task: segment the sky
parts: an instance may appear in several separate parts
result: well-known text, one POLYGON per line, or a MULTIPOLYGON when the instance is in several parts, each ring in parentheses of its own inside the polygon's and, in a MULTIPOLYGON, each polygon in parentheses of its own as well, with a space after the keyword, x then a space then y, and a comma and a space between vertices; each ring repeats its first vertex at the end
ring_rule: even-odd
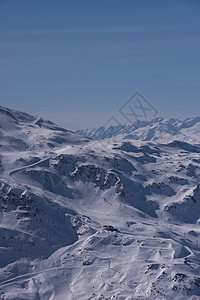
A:
POLYGON ((180 119, 200 115, 200 0, 194 0, 72 0, 0 0, 0 105, 38 115, 51 120, 71 130, 82 128, 91 128, 100 126, 112 118, 126 124, 126 120, 119 111, 131 96, 139 92, 157 112, 157 116, 175 117, 180 119))

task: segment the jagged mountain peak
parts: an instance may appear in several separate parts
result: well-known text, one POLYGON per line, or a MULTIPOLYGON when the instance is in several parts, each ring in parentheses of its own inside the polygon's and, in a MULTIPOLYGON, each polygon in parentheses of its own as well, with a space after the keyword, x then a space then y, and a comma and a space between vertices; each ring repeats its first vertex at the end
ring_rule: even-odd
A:
POLYGON ((77 130, 76 132, 84 136, 90 137, 94 139, 100 139, 111 138, 121 136, 120 138, 147 141, 152 141, 163 142, 166 140, 178 140, 191 142, 196 143, 200 143, 200 117, 189 118, 183 121, 173 118, 159 117, 152 120, 146 121, 142 121, 138 120, 135 122, 124 125, 120 125, 114 126, 108 128, 102 127, 96 129, 88 130, 90 129, 82 130, 77 130))

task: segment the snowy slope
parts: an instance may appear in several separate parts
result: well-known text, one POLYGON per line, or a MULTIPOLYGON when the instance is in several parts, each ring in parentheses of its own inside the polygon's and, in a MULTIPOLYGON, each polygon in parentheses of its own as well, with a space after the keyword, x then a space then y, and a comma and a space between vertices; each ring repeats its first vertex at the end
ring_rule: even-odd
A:
POLYGON ((124 139, 129 139, 147 141, 165 142, 166 141, 178 140, 187 142, 192 143, 200 143, 200 117, 196 117, 194 118, 189 118, 184 121, 181 121, 177 119, 159 118, 154 119, 150 121, 139 121, 139 120, 134 123, 123 125, 111 126, 107 128, 102 127, 95 129, 77 130, 76 132, 81 135, 95 139, 102 139, 109 138, 120 135, 124 139))
MULTIPOLYGON (((200 299, 200 196, 200 147, 196 144, 168 139, 161 142, 152 142, 129 139, 124 139, 120 136, 102 141, 90 140, 63 129, 50 122, 31 116, 1 107, 0 116, 1 136, 0 163, 0 299, 40 299, 44 300, 113 299, 200 299), (26 143, 26 147, 16 146, 11 143, 7 136, 21 140, 26 143)), ((194 120, 184 122, 192 132, 194 120)))
POLYGON ((23 151, 48 150, 55 147, 59 146, 63 144, 70 144, 79 143, 80 137, 79 139, 75 136, 73 132, 64 129, 49 121, 47 121, 39 117, 35 116, 28 115, 28 114, 5 108, 0 106, 0 140, 1 138, 0 147, 1 151, 23 151))

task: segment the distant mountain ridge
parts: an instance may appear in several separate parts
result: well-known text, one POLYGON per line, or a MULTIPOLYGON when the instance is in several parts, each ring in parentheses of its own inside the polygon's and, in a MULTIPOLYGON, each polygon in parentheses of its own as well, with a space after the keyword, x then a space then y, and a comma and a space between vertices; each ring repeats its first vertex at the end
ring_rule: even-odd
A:
POLYGON ((101 127, 94 129, 81 129, 76 131, 78 134, 95 139, 104 139, 119 136, 124 139, 129 139, 145 141, 151 141, 164 142, 168 141, 177 140, 194 143, 200 143, 200 117, 199 117, 188 118, 183 121, 173 118, 157 118, 150 121, 138 121, 124 125, 111 126, 107 128, 101 127))

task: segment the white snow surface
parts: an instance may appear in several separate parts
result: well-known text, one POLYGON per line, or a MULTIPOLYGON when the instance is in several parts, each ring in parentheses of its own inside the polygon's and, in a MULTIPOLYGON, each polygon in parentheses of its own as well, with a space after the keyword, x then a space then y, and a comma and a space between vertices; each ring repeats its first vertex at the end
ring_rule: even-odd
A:
POLYGON ((135 140, 146 141, 163 142, 176 140, 183 141, 191 143, 195 143, 200 142, 200 117, 189 118, 183 121, 172 118, 168 118, 161 117, 148 121, 138 121, 124 125, 120 125, 105 127, 103 126, 95 129, 84 129, 78 130, 75 132, 84 136, 93 138, 94 139, 104 139, 119 136, 123 139, 130 139, 135 140))
POLYGON ((0 106, 0 299, 18 300, 37 299, 47 300, 126 299, 189 299, 193 300, 200 299, 200 146, 198 142, 198 134, 199 118, 182 121, 174 121, 179 128, 179 134, 173 139, 169 128, 162 131, 167 119, 154 122, 154 138, 148 140, 128 138, 121 134, 109 139, 99 140, 84 137, 62 128, 48 121, 6 108, 0 106))

